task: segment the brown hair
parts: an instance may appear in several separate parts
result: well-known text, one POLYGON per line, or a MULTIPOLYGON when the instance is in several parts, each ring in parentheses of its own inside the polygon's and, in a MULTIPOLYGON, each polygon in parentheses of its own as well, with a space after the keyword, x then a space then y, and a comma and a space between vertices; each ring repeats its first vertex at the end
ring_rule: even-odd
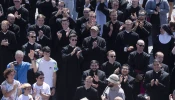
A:
POLYGON ((15 69, 11 68, 7 68, 4 72, 5 73, 3 73, 5 78, 8 78, 8 76, 11 72, 15 72, 16 73, 15 69))

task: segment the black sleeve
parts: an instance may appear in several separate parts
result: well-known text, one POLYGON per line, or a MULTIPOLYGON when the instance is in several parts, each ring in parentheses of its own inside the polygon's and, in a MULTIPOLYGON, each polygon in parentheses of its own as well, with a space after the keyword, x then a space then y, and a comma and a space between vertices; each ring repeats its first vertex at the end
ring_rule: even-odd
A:
POLYGON ((104 3, 100 3, 98 7, 98 11, 99 10, 107 16, 109 16, 109 10, 104 3))

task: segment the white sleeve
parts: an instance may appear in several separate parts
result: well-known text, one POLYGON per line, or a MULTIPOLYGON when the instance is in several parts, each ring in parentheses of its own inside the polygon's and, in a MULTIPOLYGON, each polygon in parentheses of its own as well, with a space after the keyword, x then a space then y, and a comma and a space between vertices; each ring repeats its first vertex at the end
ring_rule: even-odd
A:
POLYGON ((50 88, 49 84, 46 91, 46 95, 47 94, 51 95, 50 88))

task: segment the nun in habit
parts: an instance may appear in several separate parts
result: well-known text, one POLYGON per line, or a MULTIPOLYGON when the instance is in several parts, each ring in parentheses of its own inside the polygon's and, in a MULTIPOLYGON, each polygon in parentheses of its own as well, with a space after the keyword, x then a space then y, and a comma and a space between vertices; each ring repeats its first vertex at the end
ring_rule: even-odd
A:
POLYGON ((172 33, 170 28, 167 24, 163 24, 160 29, 160 34, 158 35, 153 43, 153 52, 154 58, 156 53, 156 52, 160 51, 161 52, 164 54, 164 58, 163 63, 167 64, 168 65, 170 70, 172 70, 173 66, 174 68, 173 63, 172 53, 171 52, 174 46, 174 38, 172 37, 172 33))

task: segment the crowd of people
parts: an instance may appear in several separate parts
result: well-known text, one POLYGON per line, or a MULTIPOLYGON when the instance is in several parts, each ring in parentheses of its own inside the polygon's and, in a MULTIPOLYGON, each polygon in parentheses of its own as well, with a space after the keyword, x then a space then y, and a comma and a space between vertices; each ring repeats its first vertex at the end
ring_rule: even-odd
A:
POLYGON ((175 58, 175 17, 172 13, 174 0, 0 0, 0 54, 0 84, 1 89, 0 94, 1 100, 175 100, 175 70, 174 66, 175 58), (148 52, 149 43, 153 44, 153 50, 148 52), (149 60, 153 54, 153 60, 149 60))

